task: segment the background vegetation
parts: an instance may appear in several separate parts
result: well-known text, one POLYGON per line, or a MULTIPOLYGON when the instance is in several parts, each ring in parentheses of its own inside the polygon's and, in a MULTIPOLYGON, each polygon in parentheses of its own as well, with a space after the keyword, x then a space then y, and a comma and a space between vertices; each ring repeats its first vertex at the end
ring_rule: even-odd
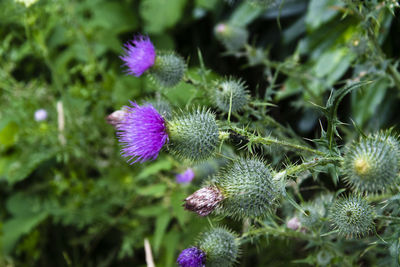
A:
MULTIPOLYGON (((156 97, 164 97, 176 109, 194 101, 198 104, 213 106, 197 86, 189 81, 204 78, 207 85, 219 78, 231 75, 242 78, 246 83, 256 105, 268 101, 268 107, 262 110, 267 116, 251 125, 262 133, 285 138, 319 138, 327 122, 318 106, 324 106, 333 88, 364 80, 374 81, 346 96, 338 109, 338 118, 345 124, 337 126, 342 139, 337 140, 340 146, 352 140, 362 131, 368 133, 398 125, 400 79, 396 70, 400 51, 400 23, 395 1, 367 1, 369 5, 356 14, 343 0, 288 0, 263 8, 239 1, 230 4, 220 0, 119 0, 40 0, 29 6, 13 0, 1 0, 0 8, 0 192, 1 266, 145 266, 144 239, 149 239, 157 266, 174 266, 179 251, 191 245, 198 234, 213 222, 183 210, 182 200, 197 189, 202 180, 225 162, 220 158, 193 166, 178 161, 166 153, 162 153, 156 161, 130 165, 121 157, 114 129, 104 121, 107 115, 134 100, 138 102, 156 97), (161 89, 147 77, 141 79, 125 75, 119 58, 123 43, 131 39, 135 33, 147 33, 158 50, 173 49, 186 59, 189 65, 186 81, 170 89, 161 89), (224 21, 246 28, 249 34, 248 44, 239 51, 227 51, 214 35, 214 26, 224 21), (189 185, 175 183, 175 175, 184 171, 188 167, 193 167, 197 178, 189 185), (47 109, 48 119, 38 122, 33 119, 37 109, 47 109), (198 60, 200 51, 204 62, 198 60)), ((278 233, 244 247, 239 266, 276 266, 325 265, 319 259, 321 250, 295 239, 289 239, 278 233)), ((372 252, 348 253, 358 243, 344 243, 348 266, 396 265, 399 245, 398 232, 386 246, 379 246, 372 252)), ((343 187, 333 168, 327 174, 304 173, 299 179, 300 202, 306 202, 323 190, 343 187)), ((300 158, 290 154, 285 156, 281 149, 273 147, 266 156, 274 168, 282 168, 285 162, 296 162, 300 158)), ((243 226, 238 222, 223 218, 223 222, 239 232, 243 226)), ((258 118, 251 112, 233 120, 245 125, 248 117, 258 118)), ((339 264, 343 258, 338 254, 331 264, 339 264)), ((291 209, 284 206, 280 212, 282 216, 291 209)), ((230 154, 233 146, 226 146, 225 153, 230 154)))

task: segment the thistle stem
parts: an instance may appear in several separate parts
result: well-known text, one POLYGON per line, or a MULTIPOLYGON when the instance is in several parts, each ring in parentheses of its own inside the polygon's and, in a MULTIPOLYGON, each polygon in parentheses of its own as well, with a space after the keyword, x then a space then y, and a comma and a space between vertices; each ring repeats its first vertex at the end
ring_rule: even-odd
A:
POLYGON ((299 231, 294 231, 286 228, 280 227, 263 226, 262 228, 255 229, 247 232, 242 235, 239 240, 240 240, 241 245, 242 244, 246 243, 252 240, 252 238, 259 236, 265 235, 269 235, 285 237, 292 238, 298 238, 306 240, 314 239, 313 240, 317 241, 320 239, 317 237, 308 235, 303 233, 299 231))
POLYGON ((247 131, 233 126, 231 126, 231 130, 249 139, 249 143, 255 143, 267 145, 275 144, 290 148, 296 150, 306 151, 316 155, 323 156, 327 156, 327 154, 323 152, 304 146, 292 143, 286 142, 288 141, 277 140, 276 138, 268 137, 264 137, 258 136, 247 131))
POLYGON ((321 165, 334 164, 340 161, 342 159, 339 157, 329 157, 325 158, 316 158, 310 161, 305 162, 301 164, 297 165, 287 168, 283 171, 282 170, 282 174, 289 175, 289 176, 304 171, 315 168, 317 166, 321 165))
POLYGON ((379 215, 375 217, 376 219, 381 220, 386 220, 398 223, 400 223, 400 217, 387 216, 379 215))

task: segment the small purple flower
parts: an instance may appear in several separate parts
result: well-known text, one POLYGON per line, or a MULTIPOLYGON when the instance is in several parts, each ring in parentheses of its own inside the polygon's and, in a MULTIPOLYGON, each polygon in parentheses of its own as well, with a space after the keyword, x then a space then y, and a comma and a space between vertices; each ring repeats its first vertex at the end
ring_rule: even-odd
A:
POLYGON ((286 225, 289 229, 296 230, 301 226, 299 219, 297 217, 293 217, 293 218, 289 220, 286 224, 286 225))
POLYGON ((177 264, 178 263, 180 267, 203 267, 205 266, 206 254, 201 250, 195 247, 191 247, 191 248, 184 249, 180 254, 177 260, 177 264))
POLYGON ((168 142, 168 136, 166 132, 166 124, 164 119, 151 104, 147 104, 140 106, 133 102, 130 102, 132 107, 128 106, 124 107, 125 114, 122 120, 117 126, 118 132, 117 134, 119 141, 123 146, 122 151, 122 155, 129 158, 128 161, 132 164, 139 161, 141 163, 148 160, 152 160, 156 159, 161 149, 166 142, 168 142))
POLYGON ((37 122, 46 120, 48 115, 46 110, 44 109, 39 109, 35 111, 34 116, 35 121, 37 121, 37 122))
POLYGON ((124 50, 125 54, 119 57, 124 61, 124 65, 128 68, 127 71, 128 74, 133 75, 137 77, 141 76, 144 72, 154 65, 156 56, 156 54, 154 46, 150 40, 148 36, 136 35, 132 41, 127 42, 124 46, 125 46, 124 50))
POLYGON ((192 181, 195 175, 192 169, 190 168, 188 168, 185 172, 180 174, 176 175, 176 182, 179 183, 188 183, 192 181))

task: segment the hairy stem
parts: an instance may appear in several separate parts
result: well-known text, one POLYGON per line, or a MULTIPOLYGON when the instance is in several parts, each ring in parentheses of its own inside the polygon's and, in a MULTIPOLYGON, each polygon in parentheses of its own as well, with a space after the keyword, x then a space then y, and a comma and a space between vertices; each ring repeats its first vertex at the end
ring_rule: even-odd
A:
POLYGON ((250 143, 259 144, 269 145, 274 144, 280 145, 294 150, 299 150, 308 152, 316 155, 323 156, 327 156, 327 154, 321 151, 317 150, 304 146, 292 143, 285 141, 275 139, 277 138, 269 137, 262 137, 251 133, 243 129, 233 126, 231 126, 231 130, 247 138, 250 143))

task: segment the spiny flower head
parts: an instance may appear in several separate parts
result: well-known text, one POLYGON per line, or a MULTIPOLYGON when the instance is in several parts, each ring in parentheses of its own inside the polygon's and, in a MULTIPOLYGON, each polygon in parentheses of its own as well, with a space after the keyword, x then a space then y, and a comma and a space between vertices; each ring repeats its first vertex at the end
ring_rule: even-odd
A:
POLYGON ((235 52, 241 49, 246 43, 249 35, 246 29, 240 26, 238 26, 226 23, 220 23, 215 26, 214 31, 216 38, 224 45, 227 50, 231 52, 235 52))
POLYGON ((154 65, 156 57, 156 52, 154 46, 150 40, 148 36, 136 35, 134 39, 130 41, 125 44, 124 55, 120 57, 124 62, 124 64, 127 68, 127 73, 134 76, 138 77, 142 75, 143 73, 154 65))
POLYGON ((209 110, 199 108, 191 111, 182 111, 175 113, 172 119, 167 122, 167 129, 170 141, 168 145, 169 152, 183 159, 191 160, 192 162, 205 160, 211 157, 216 149, 219 141, 219 129, 214 115, 209 110))
POLYGON ((368 234, 373 228, 374 223, 373 220, 373 210, 371 206, 363 199, 359 196, 351 196, 349 197, 345 197, 337 200, 331 209, 329 217, 333 224, 335 228, 339 230, 339 233, 347 238, 358 238, 368 234))
POLYGON ((158 53, 153 67, 151 69, 151 75, 155 78, 159 85, 166 87, 172 87, 176 85, 181 81, 186 70, 186 63, 184 59, 176 53, 172 52, 162 52, 158 53))
POLYGON ((236 218, 255 218, 264 216, 275 207, 281 195, 281 192, 277 182, 273 180, 272 172, 269 167, 262 160, 255 157, 249 158, 241 158, 234 161, 230 164, 216 176, 212 182, 221 190, 224 199, 218 206, 218 212, 236 218))
POLYGON ((124 107, 125 114, 123 118, 117 126, 118 132, 117 134, 119 141, 123 146, 122 151, 122 155, 128 158, 128 162, 132 164, 136 162, 143 162, 149 160, 154 160, 158 155, 161 149, 166 142, 168 142, 168 136, 166 132, 166 124, 164 119, 151 104, 147 104, 140 106, 133 102, 130 102, 133 107, 124 107))
POLYGON ((177 262, 178 263, 180 267, 203 267, 205 266, 206 254, 201 250, 195 247, 189 247, 191 248, 184 249, 180 254, 178 257, 177 262))
POLYGON ((388 131, 361 138, 357 141, 355 141, 346 148, 345 155, 342 164, 342 171, 345 175, 345 181, 355 190, 362 193, 373 193, 384 192, 395 185, 399 181, 400 161, 400 144, 396 136, 392 136, 388 131))
POLYGON ((215 104, 219 109, 225 112, 229 112, 230 109, 233 113, 241 110, 247 105, 249 98, 248 93, 246 89, 246 85, 239 79, 229 78, 221 81, 217 83, 215 87, 215 91, 213 97, 215 104))
POLYGON ((224 228, 220 227, 216 227, 202 234, 198 242, 198 246, 201 250, 205 252, 206 256, 206 267, 229 267, 234 265, 239 254, 239 243, 237 239, 235 234, 228 230, 224 228))
POLYGON ((192 181, 195 176, 193 169, 189 168, 184 171, 186 172, 176 175, 176 182, 179 183, 188 183, 192 181))

